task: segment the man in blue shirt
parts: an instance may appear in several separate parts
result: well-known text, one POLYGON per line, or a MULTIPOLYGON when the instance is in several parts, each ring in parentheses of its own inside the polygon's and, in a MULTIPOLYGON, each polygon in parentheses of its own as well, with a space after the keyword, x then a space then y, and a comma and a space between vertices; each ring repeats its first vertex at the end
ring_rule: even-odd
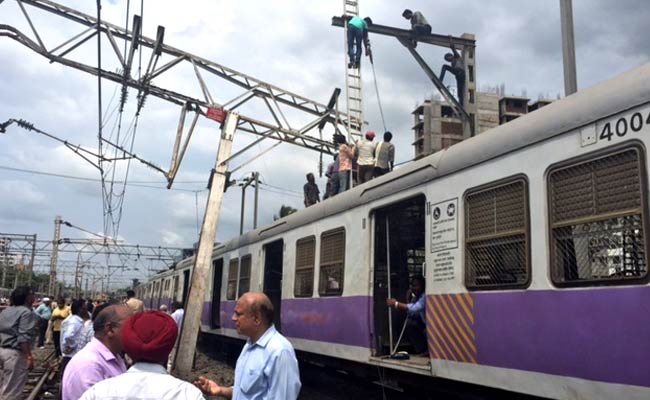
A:
POLYGON ((398 302, 395 298, 389 298, 386 302, 387 306, 396 308, 396 309, 407 312, 406 331, 417 355, 421 355, 426 354, 427 350, 425 306, 425 297, 424 293, 425 285, 425 278, 421 275, 416 275, 412 277, 410 295, 407 291, 407 303, 398 302))
POLYGON ((348 20, 347 37, 348 51, 349 59, 348 68, 359 68, 361 55, 362 51, 361 44, 363 41, 366 55, 371 57, 370 45, 368 38, 368 26, 372 24, 371 18, 369 17, 362 19, 358 16, 354 16, 348 20))
POLYGON ((51 317, 52 313, 51 302, 50 298, 44 297, 41 304, 36 308, 35 313, 40 317, 38 326, 39 328, 39 333, 37 346, 40 348, 43 348, 44 344, 49 321, 51 317))
POLYGON ((238 400, 250 400, 273 399, 293 400, 297 399, 301 386, 297 361, 293 347, 287 339, 277 332, 273 324, 274 314, 272 303, 265 294, 257 292, 247 292, 237 301, 232 318, 234 322, 238 333, 249 337, 237 361, 235 371, 234 387, 223 387, 202 376, 195 381, 195 385, 205 393, 211 396, 221 396, 238 400))

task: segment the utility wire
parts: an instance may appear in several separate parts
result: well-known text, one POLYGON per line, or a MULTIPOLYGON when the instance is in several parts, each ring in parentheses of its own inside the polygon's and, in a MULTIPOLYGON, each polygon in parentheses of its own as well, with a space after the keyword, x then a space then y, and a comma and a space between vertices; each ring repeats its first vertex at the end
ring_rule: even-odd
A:
MULTIPOLYGON (((5 166, 0 165, 0 169, 31 174, 55 177, 60 178, 69 179, 92 182, 101 182, 101 179, 76 176, 64 174, 53 173, 35 170, 18 168, 5 166)), ((124 183, 129 186, 149 188, 157 189, 172 190, 188 192, 196 192, 197 190, 174 188, 166 189, 167 182, 145 181, 132 181, 127 183, 119 180, 120 183, 124 183), (159 186, 145 185, 149 183, 153 184, 158 183, 165 186, 159 186)), ((205 182, 199 181, 179 181, 174 184, 205 184, 205 182)), ((208 189, 203 189, 199 191, 207 190, 208 189)))

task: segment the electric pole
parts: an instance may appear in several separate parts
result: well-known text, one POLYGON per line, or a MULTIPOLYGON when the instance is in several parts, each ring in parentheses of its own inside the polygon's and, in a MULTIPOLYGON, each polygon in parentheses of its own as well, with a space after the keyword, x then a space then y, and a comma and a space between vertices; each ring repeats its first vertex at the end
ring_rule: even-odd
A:
POLYGON ((49 284, 48 291, 51 296, 57 296, 57 274, 58 250, 59 243, 60 237, 60 233, 61 217, 56 215, 54 223, 54 234, 52 244, 52 250, 50 272, 49 284))
POLYGON ((575 53, 574 32, 573 25, 572 0, 560 0, 561 14, 562 47, 563 53, 564 80, 565 88, 565 96, 569 96, 577 91, 577 79, 575 53))

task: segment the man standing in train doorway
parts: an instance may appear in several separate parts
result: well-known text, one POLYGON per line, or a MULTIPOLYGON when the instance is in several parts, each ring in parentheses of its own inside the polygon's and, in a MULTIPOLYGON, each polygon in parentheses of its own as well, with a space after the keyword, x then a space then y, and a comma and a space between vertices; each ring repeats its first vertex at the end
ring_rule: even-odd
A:
POLYGON ((232 318, 238 333, 248 337, 236 363, 234 383, 233 387, 223 387, 201 375, 194 383, 206 394, 212 396, 220 396, 237 400, 242 399, 272 399, 297 400, 301 386, 297 361, 294 350, 290 342, 276 330, 273 324, 274 316, 273 306, 269 298, 264 294, 259 292, 247 292, 237 301, 232 318))
POLYGON ((425 305, 425 297, 424 293, 425 285, 425 280, 423 276, 418 274, 414 276, 411 281, 411 288, 407 291, 406 298, 407 303, 397 301, 395 298, 388 298, 386 302, 387 306, 403 311, 407 313, 406 326, 406 331, 411 343, 415 350, 415 354, 420 355, 427 355, 427 351, 425 305))

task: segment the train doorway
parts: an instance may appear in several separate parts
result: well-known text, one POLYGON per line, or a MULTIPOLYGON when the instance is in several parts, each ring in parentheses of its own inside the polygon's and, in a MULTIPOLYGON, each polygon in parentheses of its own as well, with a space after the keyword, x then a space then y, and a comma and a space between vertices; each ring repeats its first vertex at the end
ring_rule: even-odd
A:
POLYGON ((211 309, 211 328, 213 329, 220 328, 220 317, 221 289, 222 284, 223 264, 223 258, 221 258, 213 261, 213 282, 212 286, 211 309))
POLYGON ((276 330, 281 331, 281 305, 282 285, 283 263, 283 253, 284 247, 283 240, 278 240, 264 245, 264 274, 263 291, 268 296, 272 303, 274 308, 274 322, 276 330))
POLYGON ((189 268, 183 271, 183 280, 182 303, 185 307, 186 305, 189 288, 190 278, 190 270, 189 268))
MULTIPOLYGON (((409 289, 411 278, 417 274, 422 274, 425 260, 425 243, 426 199, 423 194, 374 211, 374 304, 375 356, 388 355, 395 346, 405 321, 405 313, 390 309, 386 305, 386 299, 391 296, 402 302, 408 302, 406 295, 409 289)), ((413 351, 407 337, 402 337, 399 350, 413 351)))

